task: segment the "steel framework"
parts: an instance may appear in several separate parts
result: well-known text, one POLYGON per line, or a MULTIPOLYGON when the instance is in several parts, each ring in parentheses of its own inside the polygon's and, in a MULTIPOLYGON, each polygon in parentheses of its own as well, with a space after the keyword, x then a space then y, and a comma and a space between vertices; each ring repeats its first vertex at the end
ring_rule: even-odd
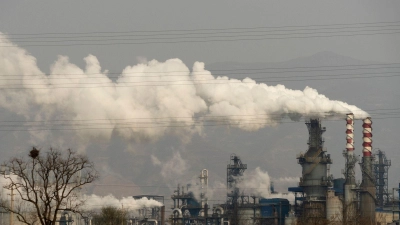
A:
POLYGON ((373 164, 374 172, 376 183, 376 192, 377 206, 382 207, 386 204, 390 202, 389 196, 388 183, 388 172, 389 168, 391 165, 391 160, 387 160, 385 152, 384 152, 379 149, 378 149, 376 153, 375 154, 375 160, 373 164))

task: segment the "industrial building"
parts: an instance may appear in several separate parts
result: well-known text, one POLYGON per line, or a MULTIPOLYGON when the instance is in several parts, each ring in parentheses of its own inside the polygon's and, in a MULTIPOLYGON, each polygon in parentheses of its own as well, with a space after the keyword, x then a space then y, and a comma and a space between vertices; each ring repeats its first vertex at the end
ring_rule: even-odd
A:
POLYGON ((355 152, 354 137, 354 114, 346 114, 346 134, 345 149, 343 153, 345 164, 343 171, 343 177, 335 178, 330 173, 330 166, 333 162, 324 145, 323 133, 327 130, 322 125, 320 119, 310 119, 306 121, 309 134, 307 152, 296 155, 297 161, 302 169, 301 176, 297 187, 289 187, 288 191, 294 193, 295 198, 292 204, 286 198, 265 198, 253 195, 245 194, 238 186, 247 167, 237 155, 231 154, 230 162, 227 166, 226 185, 226 202, 222 204, 209 205, 207 197, 208 177, 208 170, 203 170, 199 176, 201 187, 200 197, 196 197, 189 187, 179 186, 171 197, 174 203, 172 208, 173 212, 169 220, 173 225, 188 224, 186 225, 203 224, 226 225, 258 224, 263 225, 304 224, 361 224, 365 225, 399 223, 400 211, 400 185, 392 190, 388 186, 388 172, 391 162, 381 150, 373 151, 372 144, 372 121, 369 117, 362 120, 362 155, 361 160, 355 152), (362 172, 362 179, 360 183, 356 181, 355 167, 359 164, 362 172))
POLYGON ((165 211, 164 200, 164 196, 156 195, 137 195, 132 197, 136 200, 139 200, 143 198, 146 198, 150 200, 154 200, 159 202, 163 204, 163 206, 145 207, 138 209, 137 210, 137 216, 128 219, 128 223, 131 225, 164 225, 165 223, 165 211))

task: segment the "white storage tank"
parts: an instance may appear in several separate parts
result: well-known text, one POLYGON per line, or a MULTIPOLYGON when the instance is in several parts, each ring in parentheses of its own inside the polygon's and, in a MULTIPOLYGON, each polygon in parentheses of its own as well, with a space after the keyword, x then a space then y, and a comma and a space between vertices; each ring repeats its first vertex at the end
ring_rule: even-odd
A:
POLYGON ((338 197, 339 196, 335 196, 335 194, 334 190, 329 190, 327 191, 326 204, 326 214, 327 218, 325 218, 331 222, 341 222, 343 218, 342 213, 342 203, 338 197))

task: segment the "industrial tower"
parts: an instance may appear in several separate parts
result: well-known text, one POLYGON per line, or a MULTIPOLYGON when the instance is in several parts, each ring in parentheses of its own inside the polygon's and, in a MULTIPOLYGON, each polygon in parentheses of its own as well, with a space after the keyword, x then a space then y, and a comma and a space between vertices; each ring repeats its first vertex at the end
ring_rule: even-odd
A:
POLYGON ((227 189, 228 187, 227 193, 226 212, 230 218, 230 223, 233 225, 237 225, 239 221, 238 212, 239 208, 238 206, 240 198, 241 197, 237 185, 239 183, 244 172, 247 168, 247 164, 242 164, 240 157, 236 156, 235 154, 231 154, 230 159, 230 164, 227 165, 227 189))
POLYGON ((356 188, 355 172, 354 168, 356 163, 357 163, 358 159, 356 155, 354 155, 354 115, 355 114, 351 113, 346 115, 346 150, 344 150, 343 155, 346 161, 344 173, 345 178, 344 189, 343 217, 345 222, 348 223, 351 221, 354 221, 357 214, 357 195, 356 188))
POLYGON ((365 225, 375 224, 375 210, 376 196, 375 177, 373 173, 373 165, 372 144, 372 122, 370 117, 368 117, 363 120, 363 155, 361 165, 362 177, 362 181, 360 187, 360 213, 365 225))
POLYGON ((382 207, 387 203, 389 203, 388 179, 388 172, 389 168, 391 165, 391 160, 387 160, 385 152, 384 152, 379 149, 378 149, 377 153, 374 156, 375 160, 373 165, 376 183, 376 192, 377 206, 382 207))
POLYGON ((320 119, 311 119, 306 122, 309 133, 309 139, 308 143, 309 147, 305 154, 300 154, 297 158, 299 163, 302 167, 302 176, 300 180, 299 186, 302 187, 306 196, 303 202, 303 214, 302 216, 308 220, 313 219, 317 220, 326 218, 325 203, 326 205, 326 195, 328 187, 332 185, 327 173, 328 169, 328 164, 332 163, 330 156, 323 147, 324 141, 322 134, 326 131, 325 127, 321 127, 320 119))

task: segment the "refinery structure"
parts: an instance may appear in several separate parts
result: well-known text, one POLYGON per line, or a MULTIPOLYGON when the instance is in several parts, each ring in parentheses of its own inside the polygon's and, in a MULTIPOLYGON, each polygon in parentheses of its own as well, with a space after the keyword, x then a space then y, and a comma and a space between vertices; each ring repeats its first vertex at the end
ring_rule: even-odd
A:
POLYGON ((196 197, 189 186, 179 186, 171 197, 174 203, 172 207, 172 213, 166 221, 174 225, 187 225, 204 224, 227 225, 257 224, 264 225, 303 224, 361 224, 365 225, 380 224, 399 224, 399 203, 400 192, 398 187, 389 189, 388 182, 388 173, 391 161, 387 159, 385 153, 378 149, 373 150, 372 141, 372 121, 370 117, 363 119, 361 125, 363 142, 360 148, 363 156, 358 158, 354 142, 354 114, 346 114, 346 138, 343 153, 344 159, 334 159, 345 161, 345 167, 342 171, 343 175, 336 175, 330 174, 330 167, 334 162, 324 145, 323 133, 327 130, 321 125, 321 120, 316 118, 307 120, 306 124, 309 133, 308 150, 297 155, 297 163, 302 167, 298 186, 288 188, 288 192, 295 196, 294 201, 291 202, 282 195, 275 197, 272 185, 271 187, 270 196, 261 196, 244 192, 240 187, 241 178, 247 169, 247 164, 244 164, 239 156, 232 154, 230 158, 230 162, 227 166, 226 181, 226 202, 222 204, 209 204, 207 196, 208 180, 209 173, 206 169, 202 170, 199 177, 201 189, 200 197, 196 197), (356 179, 356 166, 360 166, 361 174, 361 182, 356 179))
MULTIPOLYGON (((385 152, 372 147, 372 121, 370 117, 363 119, 361 123, 363 143, 360 147, 362 154, 361 158, 357 156, 354 141, 354 114, 347 114, 343 155, 345 159, 334 159, 346 161, 341 175, 330 174, 330 167, 334 162, 324 145, 323 134, 326 130, 320 119, 316 118, 307 119, 306 124, 309 134, 308 143, 308 149, 294 157, 301 168, 300 178, 297 186, 288 188, 288 193, 275 193, 272 183, 268 187, 270 196, 263 196, 259 194, 247 193, 240 184, 245 182, 243 178, 246 172, 247 166, 238 155, 231 154, 226 169, 226 183, 225 202, 211 205, 212 199, 209 199, 208 190, 209 173, 207 169, 201 170, 198 178, 198 184, 195 188, 189 184, 178 184, 170 197, 155 195, 148 195, 132 196, 135 200, 143 199, 154 200, 160 203, 158 206, 144 207, 136 210, 124 224, 137 225, 292 225, 322 224, 349 225, 399 224, 400 212, 400 183, 394 188, 389 188, 388 181, 388 172, 392 162, 387 159, 385 152), (358 163, 361 170, 361 182, 356 179, 356 169, 358 163), (173 205, 166 205, 164 200, 170 198, 173 205), (285 198, 291 194, 295 199, 285 198)), ((87 217, 81 219, 60 221, 60 224, 92 224, 91 218, 87 217)))

